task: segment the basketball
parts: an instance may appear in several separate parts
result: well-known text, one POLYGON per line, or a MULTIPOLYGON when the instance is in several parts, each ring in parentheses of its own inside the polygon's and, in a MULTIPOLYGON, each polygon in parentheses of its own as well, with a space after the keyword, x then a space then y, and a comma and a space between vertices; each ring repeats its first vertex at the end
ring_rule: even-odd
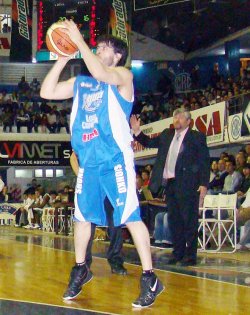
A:
POLYGON ((46 36, 46 44, 49 50, 50 51, 60 56, 64 56, 67 57, 73 54, 78 51, 78 47, 76 45, 70 38, 67 34, 63 32, 63 26, 58 22, 53 24, 52 24, 47 31, 46 36))

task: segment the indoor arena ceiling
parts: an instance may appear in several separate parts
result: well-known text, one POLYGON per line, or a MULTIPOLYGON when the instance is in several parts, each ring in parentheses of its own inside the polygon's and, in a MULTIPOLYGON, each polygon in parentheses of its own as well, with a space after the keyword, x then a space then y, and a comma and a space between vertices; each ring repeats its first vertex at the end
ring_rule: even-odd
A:
POLYGON ((236 32, 250 26, 250 0, 194 0, 181 3, 166 5, 144 10, 133 11, 132 28, 133 30, 155 39, 163 43, 187 53, 210 46, 215 42, 236 32))

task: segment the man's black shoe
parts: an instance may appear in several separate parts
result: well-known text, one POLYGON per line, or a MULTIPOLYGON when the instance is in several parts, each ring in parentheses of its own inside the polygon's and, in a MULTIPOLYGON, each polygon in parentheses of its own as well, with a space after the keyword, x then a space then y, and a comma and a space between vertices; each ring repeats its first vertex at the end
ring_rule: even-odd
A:
POLYGON ((179 261, 177 265, 180 266, 184 267, 191 266, 195 266, 197 263, 196 259, 186 258, 182 259, 180 262, 179 261))
POLYGON ((82 266, 74 266, 71 271, 69 283, 66 291, 63 296, 64 301, 65 300, 69 300, 73 299, 81 293, 82 287, 82 286, 90 281, 93 277, 92 273, 86 265, 82 266))
POLYGON ((132 306, 138 308, 143 308, 151 306, 154 302, 157 296, 161 294, 165 288, 161 282, 153 272, 152 274, 148 275, 144 275, 142 274, 140 282, 140 290, 141 288, 140 294, 136 301, 132 302, 132 306))
POLYGON ((127 275, 127 269, 125 268, 124 267, 122 264, 118 264, 114 265, 111 265, 111 272, 115 274, 122 275, 127 275))

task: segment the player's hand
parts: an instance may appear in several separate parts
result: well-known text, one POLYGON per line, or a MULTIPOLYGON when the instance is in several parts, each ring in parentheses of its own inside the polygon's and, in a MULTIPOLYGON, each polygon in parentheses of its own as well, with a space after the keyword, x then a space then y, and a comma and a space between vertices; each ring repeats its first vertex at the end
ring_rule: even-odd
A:
POLYGON ((83 36, 80 32, 77 26, 73 21, 74 20, 67 20, 67 19, 61 22, 61 23, 64 29, 62 31, 66 33, 70 38, 77 46, 81 43, 85 41, 84 40, 83 36))
POLYGON ((138 117, 135 115, 131 115, 130 122, 131 127, 133 131, 136 136, 141 132, 140 127, 140 118, 136 118, 138 117))

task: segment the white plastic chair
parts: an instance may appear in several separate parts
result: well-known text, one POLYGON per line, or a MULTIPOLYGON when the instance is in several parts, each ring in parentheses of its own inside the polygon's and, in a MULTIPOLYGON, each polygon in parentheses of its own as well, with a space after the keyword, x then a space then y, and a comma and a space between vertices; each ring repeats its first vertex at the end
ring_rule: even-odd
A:
POLYGON ((43 231, 54 232, 54 225, 55 213, 54 215, 55 208, 51 207, 45 207, 47 208, 43 208, 42 223, 43 227, 43 231))
POLYGON ((199 226, 198 231, 199 235, 202 231, 202 235, 198 237, 198 241, 200 246, 200 251, 213 252, 223 252, 227 253, 236 251, 237 234, 236 227, 236 214, 237 194, 233 194, 229 195, 220 194, 218 195, 206 195, 204 201, 204 205, 199 209, 201 213, 201 219, 199 219, 199 226), (231 251, 221 251, 222 247, 226 241, 231 245, 232 249, 231 251), (213 218, 206 218, 206 213, 209 209, 213 211, 213 218), (213 249, 208 249, 208 243, 212 241, 217 248, 213 249))

